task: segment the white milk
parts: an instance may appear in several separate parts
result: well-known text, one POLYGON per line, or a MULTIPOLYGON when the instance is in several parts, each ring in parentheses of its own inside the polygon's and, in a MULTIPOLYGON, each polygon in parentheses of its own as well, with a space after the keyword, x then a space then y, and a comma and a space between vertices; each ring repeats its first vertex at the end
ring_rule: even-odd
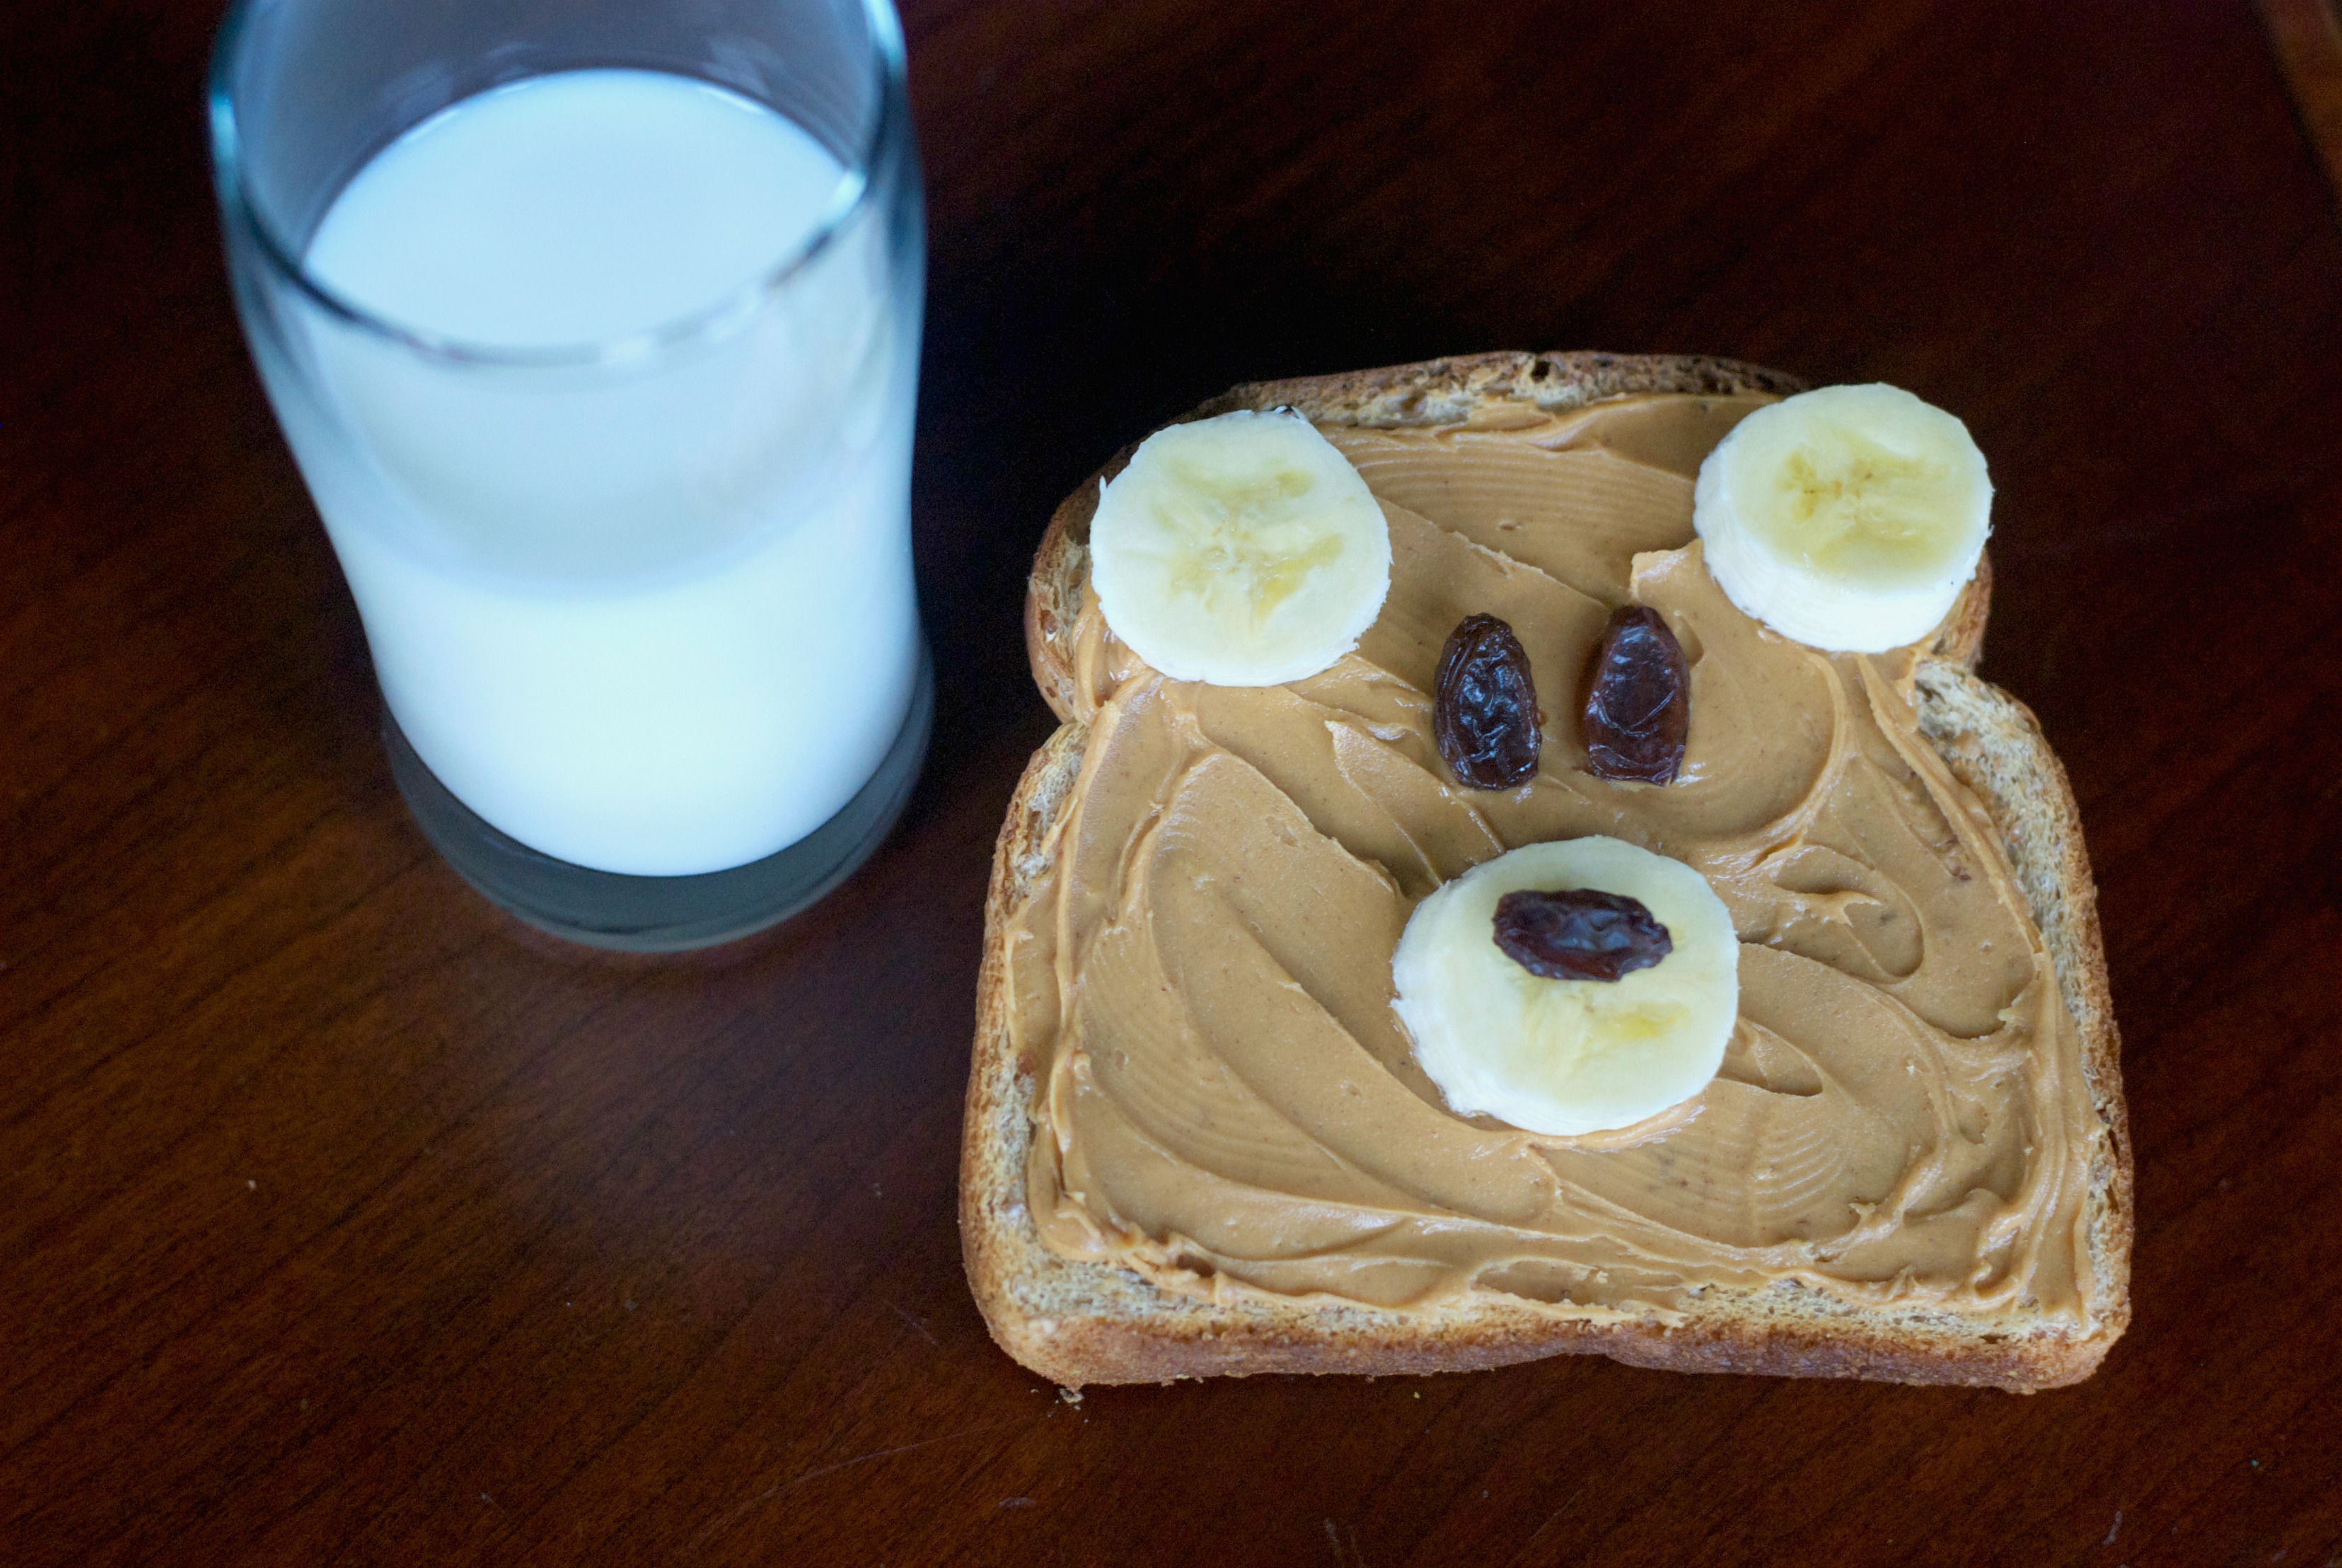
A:
POLYGON ((906 505, 916 318, 899 319, 879 204, 866 202, 786 284, 760 286, 853 192, 837 160, 793 123, 742 97, 677 75, 600 69, 538 76, 464 101, 409 131, 367 164, 335 201, 306 253, 310 275, 367 314, 453 351, 437 355, 312 308, 305 344, 327 406, 285 409, 286 427, 352 586, 387 703, 424 762, 483 819, 538 851, 593 868, 641 874, 688 874, 745 864, 792 844, 844 806, 879 764, 906 718, 918 653, 906 505))

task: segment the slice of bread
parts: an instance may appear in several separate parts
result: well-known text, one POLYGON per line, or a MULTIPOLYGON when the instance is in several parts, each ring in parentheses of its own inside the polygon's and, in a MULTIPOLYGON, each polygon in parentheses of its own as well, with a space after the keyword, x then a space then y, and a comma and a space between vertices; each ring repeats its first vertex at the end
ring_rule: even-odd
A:
MULTIPOLYGON (((1405 1311, 1244 1290, 1208 1299, 1166 1291, 1131 1269, 1063 1257, 1044 1244, 1026 1203, 1026 1174, 1044 1064, 1018 1059, 1010 1031, 1006 942, 1011 921, 1052 871, 1051 828, 1072 795, 1086 744, 1070 640, 1087 573, 1086 530, 1100 484, 1127 459, 1127 449, 1059 507, 1038 550, 1027 596, 1026 637, 1036 684, 1066 724, 1033 758, 1011 803, 997 846, 990 888, 959 1183, 964 1254, 972 1291, 996 1341, 1024 1365, 1066 1386, 1278 1372, 1390 1373, 1483 1368, 1562 1353, 1596 1353, 1652 1368, 1977 1384, 2027 1392, 2086 1379, 2127 1324, 2132 1177, 2117 1052, 2092 882, 2076 804, 2063 770, 2026 707, 1970 673, 1980 650, 1989 591, 1984 570, 1940 630, 1916 674, 1919 727, 1997 826, 2042 934, 2065 1004, 2077 1025, 2094 1114, 2083 1240, 2100 1290, 2097 1313, 2083 1324, 2012 1311, 1981 1313, 1857 1306, 1797 1283, 1706 1290, 1676 1320, 1568 1317, 1505 1295, 1479 1291, 1405 1311)), ((1722 360, 1691 357, 1495 354, 1338 375, 1240 386, 1186 417, 1289 405, 1322 425, 1434 426, 1461 423, 1510 404, 1555 414, 1613 396, 1651 393, 1795 393, 1800 384, 1777 374, 1722 360)))

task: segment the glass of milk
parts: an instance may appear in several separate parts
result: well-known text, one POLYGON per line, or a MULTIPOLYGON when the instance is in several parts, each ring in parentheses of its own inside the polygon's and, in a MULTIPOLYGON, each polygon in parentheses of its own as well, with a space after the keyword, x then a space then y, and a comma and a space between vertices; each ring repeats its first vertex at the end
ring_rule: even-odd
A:
POLYGON ((490 899, 544 929, 600 945, 656 950, 704 945, 771 924, 823 895, 872 852, 902 810, 924 754, 933 701, 908 549, 908 474, 921 306, 923 215, 896 16, 883 0, 237 0, 221 31, 210 93, 215 165, 235 299, 265 386, 350 584, 380 681, 392 771, 420 826, 455 868, 490 899))

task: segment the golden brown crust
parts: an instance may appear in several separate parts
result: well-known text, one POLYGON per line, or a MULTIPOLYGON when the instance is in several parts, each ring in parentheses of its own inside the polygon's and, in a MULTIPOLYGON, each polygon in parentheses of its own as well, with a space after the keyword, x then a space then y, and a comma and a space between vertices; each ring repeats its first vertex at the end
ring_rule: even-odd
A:
POLYGON ((1126 461, 1127 450, 1059 505, 1038 547, 1027 590, 1025 626, 1028 660, 1040 694, 1062 723, 1075 716, 1074 675, 1068 651, 1080 605, 1080 593, 1087 575, 1086 534, 1098 483, 1126 461))
POLYGON ((2030 709, 2009 694, 1951 663, 1923 662, 1917 671, 1917 711, 1922 734, 1984 805, 2005 843, 2052 959, 2060 991, 2082 1036, 2084 1064, 2103 1140, 2094 1154, 2088 1223, 2091 1249, 2107 1285, 2107 1340, 2118 1337, 2129 1322, 2128 1278, 2133 1232, 2133 1163, 2120 1074, 2119 1047, 2097 906, 2097 888, 2069 779, 2030 709))
POLYGON ((1723 395, 1753 392, 1785 395, 1805 390, 1805 383, 1783 374, 1733 360, 1690 355, 1623 355, 1587 352, 1553 353, 1496 352, 1326 375, 1242 385, 1198 407, 1188 418, 1206 417, 1239 408, 1294 407, 1318 424, 1391 428, 1458 424, 1478 410, 1501 403, 1526 403, 1549 414, 1569 411, 1603 399, 1638 394, 1681 393, 1723 395))
MULTIPOLYGON (((1051 831, 1072 788, 1086 741, 1067 648, 1087 570, 1086 535, 1099 484, 1126 460, 1127 449, 1059 507, 1037 553, 1027 600, 1026 640, 1037 685, 1065 724, 1027 766, 1002 829, 990 887, 960 1180, 963 1250, 973 1293, 997 1343, 1021 1363, 1067 1386, 1279 1372, 1393 1373, 1484 1368, 1563 1353, 1602 1353, 1632 1364, 1675 1370, 1851 1377, 2035 1390, 2086 1379, 2127 1324, 2131 1171, 2116 1034, 2079 814, 2062 769, 2023 704, 1974 676, 1989 600, 1987 566, 1946 621, 1919 671, 1920 727, 1979 800, 2007 841, 2078 1026, 2102 1134, 2093 1163, 2090 1244, 2107 1293, 2097 1324, 2087 1334, 1996 1328, 1949 1314, 1864 1311, 1792 1284, 1704 1299, 1686 1321, 1571 1319, 1529 1304, 1476 1296, 1418 1313, 1230 1289, 1216 1301, 1166 1293, 1128 1270, 1059 1257, 1042 1243, 1026 1203, 1036 1064, 1016 1061, 1011 1035, 1006 943, 1014 914, 1046 886, 1052 865, 1051 831)), ((1553 411, 1635 392, 1796 392, 1792 379, 1727 361, 1586 355, 1495 355, 1236 388, 1186 416, 1289 404, 1321 424, 1454 424, 1491 401, 1526 401, 1553 411)))
POLYGON ((1972 672, 1980 661, 1988 617, 1993 573, 1988 552, 1979 557, 1977 571, 1938 629, 1927 650, 1931 657, 1954 663, 1972 672))

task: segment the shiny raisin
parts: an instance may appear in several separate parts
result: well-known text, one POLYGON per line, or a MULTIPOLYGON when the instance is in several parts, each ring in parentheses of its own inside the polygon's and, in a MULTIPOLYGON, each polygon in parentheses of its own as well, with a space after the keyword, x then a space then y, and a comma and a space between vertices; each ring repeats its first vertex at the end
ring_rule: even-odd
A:
POLYGON ((1458 624, 1445 645, 1435 683, 1434 729, 1437 749, 1460 784, 1481 790, 1508 789, 1526 782, 1536 774, 1540 753, 1543 715, 1537 704, 1527 655, 1507 623, 1491 614, 1472 614, 1458 624))
POLYGON ((1582 717, 1588 771, 1600 778, 1667 784, 1676 777, 1685 754, 1689 715, 1689 670, 1679 643, 1658 613, 1646 606, 1627 605, 1612 614, 1597 649, 1582 717))
POLYGON ((1518 891, 1504 894, 1497 902, 1494 921, 1496 945, 1530 973, 1545 978, 1614 982, 1628 974, 1657 964, 1672 952, 1672 935, 1639 900, 1590 889, 1555 892, 1518 891))

